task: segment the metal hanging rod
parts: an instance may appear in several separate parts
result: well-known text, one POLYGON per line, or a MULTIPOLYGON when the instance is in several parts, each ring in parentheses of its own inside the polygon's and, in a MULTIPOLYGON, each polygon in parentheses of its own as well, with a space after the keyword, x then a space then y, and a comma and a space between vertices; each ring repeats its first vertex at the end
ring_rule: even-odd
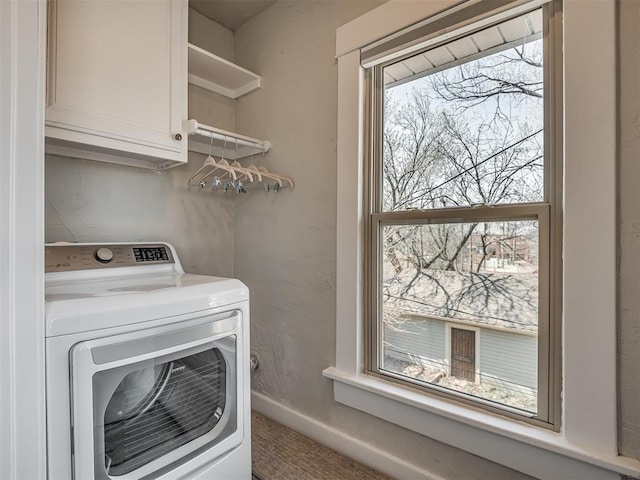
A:
POLYGON ((242 135, 232 132, 202 124, 200 124, 195 120, 186 120, 183 125, 183 131, 189 135, 189 150, 204 154, 214 154, 232 159, 239 159, 248 157, 252 155, 266 153, 271 147, 271 143, 242 135))

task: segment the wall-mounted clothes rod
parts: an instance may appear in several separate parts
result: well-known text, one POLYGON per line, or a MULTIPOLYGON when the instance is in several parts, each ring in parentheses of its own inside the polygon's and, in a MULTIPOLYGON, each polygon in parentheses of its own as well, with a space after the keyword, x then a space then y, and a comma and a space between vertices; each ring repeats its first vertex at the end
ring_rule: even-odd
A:
POLYGON ((183 129, 189 136, 189 151, 235 160, 252 156, 265 154, 271 147, 271 142, 256 139, 207 125, 201 124, 195 120, 188 120, 184 122, 183 129))
POLYGON ((270 142, 260 140, 201 124, 194 120, 187 120, 184 125, 184 130, 189 136, 189 150, 206 155, 202 165, 187 181, 187 187, 193 187, 198 186, 202 191, 206 188, 213 191, 244 193, 253 190, 263 190, 277 192, 284 188, 294 188, 294 182, 291 178, 270 171, 262 165, 262 157, 271 147, 270 142), (249 163, 241 164, 237 160, 248 157, 252 159, 249 163))

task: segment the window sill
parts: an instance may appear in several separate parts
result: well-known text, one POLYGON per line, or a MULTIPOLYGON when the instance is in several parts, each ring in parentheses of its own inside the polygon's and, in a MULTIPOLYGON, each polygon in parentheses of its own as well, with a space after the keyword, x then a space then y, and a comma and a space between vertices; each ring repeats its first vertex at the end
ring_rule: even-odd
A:
POLYGON ((322 374, 334 381, 334 398, 338 402, 437 440, 538 478, 566 478, 603 480, 608 479, 617 479, 619 474, 640 476, 640 461, 626 457, 610 455, 581 447, 569 442, 560 434, 469 407, 437 397, 423 394, 368 375, 353 375, 329 366, 322 374))

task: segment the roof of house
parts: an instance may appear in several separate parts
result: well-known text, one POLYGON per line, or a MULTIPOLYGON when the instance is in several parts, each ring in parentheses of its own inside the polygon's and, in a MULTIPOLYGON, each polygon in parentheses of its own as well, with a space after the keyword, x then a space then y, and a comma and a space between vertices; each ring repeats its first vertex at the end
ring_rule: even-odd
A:
POLYGON ((528 332, 536 332, 538 323, 538 286, 537 275, 512 273, 475 273, 433 270, 424 270, 420 273, 413 269, 405 269, 402 273, 386 280, 383 286, 383 296, 385 320, 410 314, 455 320, 475 324, 528 332))

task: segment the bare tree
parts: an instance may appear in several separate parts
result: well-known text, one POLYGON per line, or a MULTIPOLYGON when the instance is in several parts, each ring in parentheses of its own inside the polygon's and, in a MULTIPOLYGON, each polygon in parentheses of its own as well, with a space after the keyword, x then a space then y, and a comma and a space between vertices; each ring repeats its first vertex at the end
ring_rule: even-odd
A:
POLYGON ((398 101, 387 100, 384 105, 385 125, 383 136, 383 174, 384 178, 383 207, 384 211, 392 211, 427 207, 429 200, 428 192, 432 187, 433 180, 439 176, 438 169, 442 167, 438 149, 443 128, 437 116, 431 112, 429 97, 418 90, 412 90, 410 100, 401 106, 398 101))
MULTIPOLYGON (((528 125, 514 125, 496 117, 473 127, 446 111, 430 112, 428 96, 424 92, 412 90, 410 107, 401 110, 397 104, 388 109, 385 123, 383 169, 383 208, 388 211, 466 206, 479 204, 492 205, 509 202, 527 202, 539 200, 543 180, 542 147, 540 137, 541 129, 531 132, 528 125)), ((416 242, 415 227, 397 227, 390 229, 385 237, 385 250, 398 275, 403 270, 395 250, 400 250, 406 260, 419 270, 432 267, 448 270, 463 270, 458 258, 478 224, 465 224, 462 231, 446 225, 428 230, 427 239, 428 247, 416 242)))
POLYGON ((478 105, 492 99, 496 100, 496 108, 500 109, 500 99, 507 97, 521 101, 529 97, 541 99, 543 95, 543 85, 542 40, 519 45, 497 55, 485 57, 477 61, 466 63, 455 68, 434 75, 430 77, 432 89, 440 98, 449 102, 455 102, 461 109, 467 109, 478 105))

